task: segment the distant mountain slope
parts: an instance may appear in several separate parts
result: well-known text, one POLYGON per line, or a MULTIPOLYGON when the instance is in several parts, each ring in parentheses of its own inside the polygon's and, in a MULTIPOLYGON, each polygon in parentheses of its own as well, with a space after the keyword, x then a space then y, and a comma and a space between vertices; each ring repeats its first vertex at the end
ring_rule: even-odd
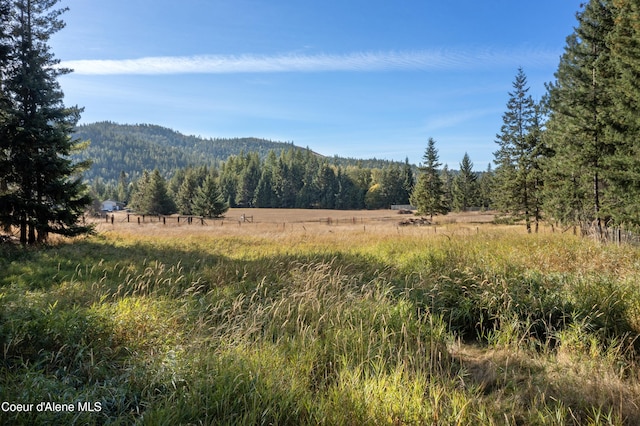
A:
MULTIPOLYGON (((116 182, 122 170, 133 180, 140 176, 143 170, 152 170, 156 168, 167 178, 176 170, 182 168, 201 165, 216 166, 230 157, 245 152, 257 152, 262 159, 271 151, 279 152, 290 149, 305 149, 288 142, 277 142, 256 138, 206 139, 194 136, 188 136, 171 129, 152 124, 121 124, 105 121, 95 123, 79 125, 76 129, 74 136, 82 140, 90 140, 90 146, 84 151, 73 156, 75 160, 91 159, 94 165, 84 173, 85 180, 91 181, 99 176, 106 182, 116 182)), ((356 164, 366 168, 381 168, 393 163, 386 160, 344 158, 335 156, 326 158, 332 164, 344 166, 356 164)))
POLYGON ((257 138, 205 139, 194 136, 187 136, 173 130, 156 125, 142 124, 131 125, 108 122, 100 122, 77 126, 74 136, 82 140, 91 140, 89 148, 81 153, 75 155, 75 160, 91 158, 94 166, 85 173, 85 178, 90 181, 99 176, 106 181, 117 180, 121 171, 125 171, 130 177, 137 177, 144 169, 151 170, 157 168, 164 174, 169 175, 176 169, 194 165, 213 165, 241 152, 258 152, 260 156, 266 156, 269 150, 279 151, 293 148, 302 149, 290 143, 276 142, 257 138))

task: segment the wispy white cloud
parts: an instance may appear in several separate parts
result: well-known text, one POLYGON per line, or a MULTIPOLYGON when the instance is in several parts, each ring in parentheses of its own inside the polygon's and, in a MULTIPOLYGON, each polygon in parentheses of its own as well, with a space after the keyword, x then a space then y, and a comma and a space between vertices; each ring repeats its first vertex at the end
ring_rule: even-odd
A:
POLYGON ((424 126, 427 131, 431 131, 455 127, 467 122, 490 116, 499 116, 501 110, 493 108, 487 108, 483 109, 466 110, 455 112, 449 114, 437 115, 430 117, 427 121, 424 126))
POLYGON ((284 54, 271 56, 261 55, 216 55, 149 57, 117 60, 101 59, 64 61, 61 66, 74 69, 76 74, 91 75, 112 75, 135 74, 139 75, 178 74, 266 73, 279 72, 352 72, 389 71, 425 71, 475 69, 485 69, 522 66, 527 68, 532 67, 556 65, 559 53, 555 51, 528 48, 510 50, 482 49, 465 51, 447 49, 415 51, 361 52, 342 54, 284 54))

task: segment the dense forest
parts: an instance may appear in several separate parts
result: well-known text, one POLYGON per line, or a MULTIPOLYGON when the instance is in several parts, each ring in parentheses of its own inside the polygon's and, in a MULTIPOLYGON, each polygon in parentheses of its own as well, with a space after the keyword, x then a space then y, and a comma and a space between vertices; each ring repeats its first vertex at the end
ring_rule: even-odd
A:
MULTIPOLYGON (((144 170, 159 169, 165 178, 172 176, 178 169, 201 166, 217 167, 231 156, 249 152, 257 153, 263 160, 271 150, 277 153, 287 149, 306 150, 289 142, 281 142, 251 137, 243 138, 204 138, 197 136, 188 136, 172 129, 150 124, 121 124, 105 121, 80 125, 75 128, 74 137, 89 142, 87 149, 74 153, 72 158, 76 161, 92 160, 92 165, 84 174, 85 181, 92 182, 98 178, 104 183, 116 183, 122 171, 133 180, 139 178, 144 170)), ((387 165, 390 161, 373 159, 367 160, 332 157, 331 164, 347 165, 359 163, 366 167, 379 167, 387 165)))
MULTIPOLYGON (((112 199, 125 203, 131 208, 143 213, 166 214, 177 212, 184 214, 197 214, 193 206, 205 182, 209 179, 217 189, 208 191, 231 207, 354 209, 376 209, 409 204, 416 180, 413 166, 406 161, 402 163, 389 163, 382 167, 367 168, 361 163, 349 165, 335 165, 332 159, 319 157, 311 151, 291 148, 283 151, 269 151, 264 160, 255 152, 242 153, 230 157, 216 167, 201 166, 179 169, 167 180, 158 170, 144 172, 140 178, 132 179, 123 171, 115 184, 95 180, 92 187, 95 199, 112 199)), ((461 172, 451 172, 446 167, 437 173, 442 179, 443 196, 447 206, 446 210, 466 210, 470 208, 487 208, 490 204, 492 172, 478 173, 472 171, 473 165, 466 153, 461 163, 461 172)))
POLYGON ((202 165, 213 166, 231 156, 243 152, 255 152, 264 157, 270 149, 277 151, 294 147, 292 143, 276 142, 258 138, 204 139, 200 137, 184 135, 176 131, 156 125, 146 124, 126 125, 106 121, 76 126, 74 134, 78 139, 91 141, 86 150, 75 154, 75 160, 80 161, 90 159, 93 163, 91 168, 84 173, 85 180, 91 181, 99 177, 105 182, 116 182, 122 171, 133 178, 139 178, 144 170, 160 169, 165 175, 171 175, 176 169, 202 165))

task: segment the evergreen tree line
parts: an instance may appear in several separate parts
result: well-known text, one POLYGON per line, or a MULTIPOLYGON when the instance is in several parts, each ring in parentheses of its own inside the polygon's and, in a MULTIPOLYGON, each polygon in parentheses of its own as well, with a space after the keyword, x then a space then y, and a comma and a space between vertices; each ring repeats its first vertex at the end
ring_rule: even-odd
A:
POLYGON ((427 147, 423 158, 424 162, 420 166, 416 184, 410 195, 410 202, 417 207, 419 213, 429 215, 431 219, 436 214, 446 214, 451 211, 466 211, 470 209, 478 209, 485 210, 494 208, 494 199, 497 198, 494 173, 489 165, 487 171, 482 173, 473 172, 473 163, 466 152, 459 164, 459 171, 451 172, 446 164, 440 169, 439 155, 435 146, 436 142, 433 138, 429 138, 427 147))
MULTIPOLYGON (((91 167, 83 173, 85 180, 93 185, 117 184, 120 172, 124 171, 131 180, 138 180, 144 170, 160 169, 165 177, 170 176, 180 169, 203 166, 218 167, 231 156, 246 152, 257 152, 261 159, 265 159, 269 151, 274 151, 278 156, 282 150, 297 149, 304 152, 305 148, 295 146, 290 142, 280 142, 250 137, 242 138, 204 138, 196 136, 188 136, 171 129, 152 124, 121 124, 105 121, 76 126, 73 137, 91 141, 86 150, 71 154, 75 161, 91 160, 91 167)), ((345 158, 334 156, 323 159, 333 165, 345 166, 357 164, 369 168, 384 168, 393 162, 386 160, 345 158)))
MULTIPOLYGON (((152 172, 145 171, 140 179, 129 182, 123 171, 117 185, 103 184, 93 188, 95 198, 100 199, 110 198, 127 203, 128 207, 145 214, 165 214, 176 213, 208 216, 194 206, 207 192, 219 204, 218 215, 224 213, 228 207, 352 209, 371 209, 388 208, 393 204, 408 205, 415 185, 415 174, 407 159, 404 163, 390 163, 384 168, 366 168, 359 165, 340 166, 332 164, 308 150, 289 149, 278 154, 271 150, 263 161, 256 152, 244 153, 231 157, 218 168, 201 167, 180 169, 170 178, 165 179, 157 169, 152 172), (203 193, 202 188, 208 179, 211 188, 203 193)), ((482 198, 482 186, 488 184, 491 173, 475 173, 468 155, 464 155, 460 172, 452 172, 446 168, 438 172, 442 177, 450 201, 448 209, 465 210, 472 208, 490 208, 489 198, 482 198)))
POLYGON ((152 170, 157 168, 165 173, 173 174, 176 170, 190 166, 214 166, 233 155, 237 155, 242 151, 258 152, 264 158, 269 150, 277 151, 294 147, 291 143, 279 142, 255 138, 224 138, 206 139, 195 136, 188 136, 161 126, 146 124, 121 124, 105 121, 80 125, 75 128, 74 136, 80 139, 92 141, 86 150, 73 156, 76 161, 91 159, 92 165, 84 174, 85 180, 91 182, 99 178, 103 182, 117 182, 120 172, 124 171, 133 180, 140 178, 143 170, 152 170))
MULTIPOLYGON (((628 228, 640 228, 640 78, 640 2, 636 0, 592 0, 585 4, 577 16, 578 23, 573 34, 569 36, 553 82, 546 86, 546 95, 540 100, 534 100, 528 93, 529 89, 524 71, 519 69, 513 83, 500 131, 496 136, 495 173, 491 178, 490 203, 493 207, 525 222, 528 231, 537 230, 539 222, 544 219, 567 225, 592 224, 601 230, 608 225, 624 226, 628 228)), ((431 214, 445 213, 451 205, 442 179, 435 141, 430 140, 424 156, 424 161, 412 199, 421 212, 431 214)))

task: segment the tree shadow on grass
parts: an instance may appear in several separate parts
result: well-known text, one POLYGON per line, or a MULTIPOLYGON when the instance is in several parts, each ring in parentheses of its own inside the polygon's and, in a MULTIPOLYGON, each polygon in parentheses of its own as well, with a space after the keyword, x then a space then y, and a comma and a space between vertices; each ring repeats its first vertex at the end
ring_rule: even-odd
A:
POLYGON ((198 281, 208 289, 217 286, 244 284, 250 286, 262 281, 281 279, 293 268, 308 264, 330 264, 331 268, 346 274, 360 275, 364 281, 373 279, 381 274, 388 276, 394 275, 390 266, 363 256, 342 253, 314 252, 273 255, 247 259, 209 253, 199 248, 172 247, 143 242, 125 245, 91 239, 34 250, 30 248, 14 247, 10 249, 4 259, 0 260, 0 267, 5 271, 0 277, 0 287, 17 286, 26 291, 49 291, 65 283, 82 283, 86 286, 98 283, 114 290, 123 285, 131 284, 135 281, 149 281, 159 285, 181 287, 188 286, 198 281))
MULTIPOLYGON (((109 315, 113 310, 93 310, 96 304, 115 304, 126 299, 143 299, 150 304, 156 301, 195 300, 213 294, 204 304, 216 298, 230 305, 244 295, 257 294, 257 287, 266 285, 265 303, 307 277, 316 278, 317 285, 337 284, 365 287, 385 283, 393 290, 387 294, 392 298, 405 297, 420 314, 440 314, 449 328, 469 326, 470 333, 478 323, 483 306, 494 306, 491 317, 504 310, 503 300, 519 302, 510 305, 524 306, 533 295, 540 299, 539 286, 546 283, 514 281, 503 287, 492 281, 478 282, 476 274, 451 271, 447 277, 427 277, 416 285, 394 265, 362 255, 336 251, 312 251, 241 258, 212 253, 197 247, 160 245, 147 241, 126 245, 94 238, 39 249, 11 248, 1 260, 0 290, 2 302, 0 309, 0 342, 5 349, 3 363, 9 373, 1 378, 2 400, 12 400, 19 394, 26 401, 48 400, 48 395, 70 395, 74 398, 105 400, 103 415, 114 416, 142 409, 153 400, 165 398, 163 392, 175 392, 170 369, 166 376, 149 378, 137 363, 149 362, 151 355, 133 350, 125 332, 145 334, 165 318, 134 316, 145 312, 132 312, 132 321, 121 324, 121 319, 109 315), (494 305, 488 304, 485 295, 494 305)), ((500 363, 490 373, 484 374, 491 365, 486 358, 468 359, 452 356, 453 369, 442 369, 455 372, 458 364, 467 368, 475 385, 481 387, 487 397, 507 389, 521 377, 524 383, 540 374, 535 365, 524 363, 512 374, 514 380, 500 381, 500 363)), ((332 361, 328 365, 317 353, 310 362, 325 368, 318 373, 312 370, 310 374, 322 378, 334 375, 332 353, 319 352, 332 361)), ((535 306, 556 306, 551 295, 535 306)), ((163 358, 167 348, 153 347, 154 356, 163 358)), ((160 309, 160 314, 172 315, 170 304, 160 309)), ((361 310, 362 314, 380 312, 366 305, 361 310)), ((17 424, 29 424, 28 417, 15 417, 17 424)), ((226 311, 221 314, 222 320, 231 321, 226 311)), ((332 385, 329 380, 327 386, 318 386, 317 393, 332 385)), ((133 309, 144 309, 146 305, 132 305, 133 309)), ((553 390, 553 382, 544 385, 553 390)))

